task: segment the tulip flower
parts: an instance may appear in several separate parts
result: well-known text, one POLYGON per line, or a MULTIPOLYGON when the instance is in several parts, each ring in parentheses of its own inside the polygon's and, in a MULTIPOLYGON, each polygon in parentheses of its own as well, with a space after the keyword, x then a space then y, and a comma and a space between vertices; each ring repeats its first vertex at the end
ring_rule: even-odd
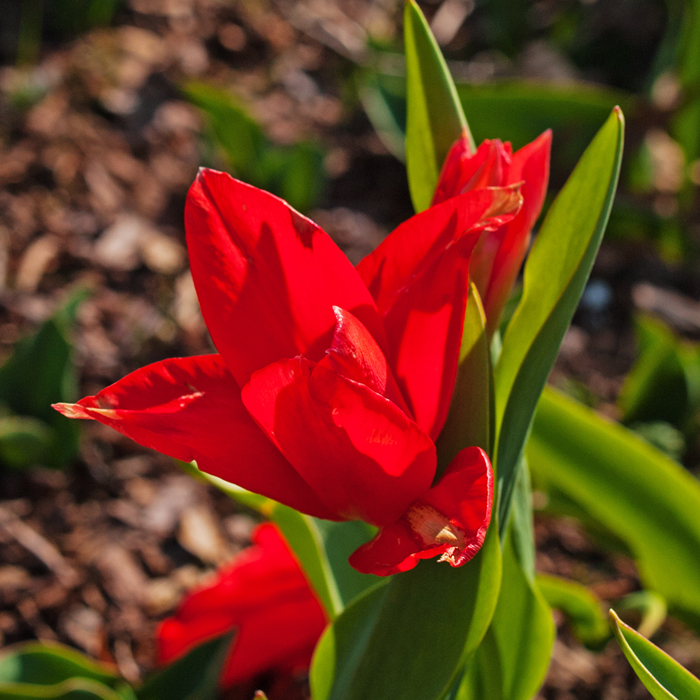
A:
POLYGON ((438 556, 456 566, 466 563, 481 546, 491 516, 492 474, 487 454, 475 447, 462 450, 435 483, 437 461, 434 441, 445 422, 455 381, 466 305, 470 255, 482 232, 496 230, 511 221, 522 203, 518 186, 482 188, 449 198, 401 224, 356 269, 322 229, 278 198, 213 170, 201 170, 189 193, 185 215, 191 269, 202 312, 219 354, 163 360, 143 368, 79 403, 55 405, 65 416, 98 420, 149 447, 184 461, 195 460, 200 469, 313 516, 337 521, 360 519, 380 528, 375 538, 354 553, 349 562, 361 572, 386 575, 413 568, 421 558, 438 556))
POLYGON ((527 251, 532 228, 541 211, 548 186, 551 140, 551 131, 547 130, 531 143, 512 154, 511 143, 485 139, 474 154, 465 135, 453 145, 445 161, 433 200, 434 205, 465 192, 486 187, 502 186, 522 182, 523 206, 511 222, 482 236, 472 255, 470 273, 482 299, 487 320, 487 326, 490 336, 497 329, 504 308, 527 251))
POLYGON ((282 536, 274 525, 267 523, 257 527, 253 534, 253 545, 239 554, 230 564, 219 571, 214 581, 190 593, 180 605, 174 616, 163 621, 156 632, 158 660, 160 664, 170 663, 197 645, 232 630, 236 631, 233 644, 221 678, 221 684, 224 688, 251 680, 266 672, 286 673, 308 668, 314 648, 327 622, 325 612, 282 536))

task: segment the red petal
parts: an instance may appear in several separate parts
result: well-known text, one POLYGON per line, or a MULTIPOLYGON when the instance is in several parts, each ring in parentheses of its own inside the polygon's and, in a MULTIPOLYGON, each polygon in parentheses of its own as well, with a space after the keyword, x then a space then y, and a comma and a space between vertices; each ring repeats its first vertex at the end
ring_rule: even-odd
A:
POLYGON ((454 197, 413 216, 398 227, 369 255, 360 262, 357 269, 375 300, 381 314, 385 314, 394 302, 396 296, 438 257, 460 236, 486 229, 494 229, 511 220, 520 205, 520 196, 516 187, 482 189, 454 197))
POLYGON ((329 344, 336 321, 332 309, 334 304, 353 312, 372 333, 382 347, 385 343, 383 329, 372 300, 361 280, 345 256, 322 229, 277 197, 212 170, 201 170, 189 193, 185 212, 188 246, 193 277, 204 317, 214 341, 239 385, 243 386, 252 372, 282 358, 301 354, 319 360, 329 344))
POLYGON ((471 190, 487 187, 501 186, 509 182, 516 181, 507 179, 511 156, 511 148, 509 143, 504 144, 499 140, 485 140, 479 147, 476 153, 472 155, 469 149, 468 140, 463 136, 452 147, 445 161, 438 183, 433 200, 433 205, 440 203, 450 198, 471 190))
POLYGON ((502 311, 523 261, 529 242, 531 230, 539 215, 547 192, 551 144, 551 132, 549 129, 534 141, 513 154, 508 181, 512 183, 522 182, 523 207, 502 234, 502 241, 495 256, 487 292, 484 298, 484 305, 490 331, 492 334, 499 322, 502 311))
POLYGON ((454 246, 408 287, 386 315, 385 325, 389 338, 401 339, 392 348, 392 362, 400 389, 407 398, 416 422, 432 439, 436 439, 444 425, 451 400, 458 365, 468 291, 469 250, 476 241, 476 237, 462 240, 460 245, 454 246))
POLYGON ((198 589, 186 598, 174 616, 161 623, 157 633, 159 663, 169 663, 196 645, 235 628, 239 629, 221 682, 224 687, 249 680, 266 671, 291 668, 299 664, 308 667, 314 647, 326 624, 325 614, 283 538, 272 524, 265 524, 256 528, 253 537, 254 546, 245 550, 228 566, 219 571, 214 582, 198 589))
POLYGON ((349 559, 350 564, 360 572, 378 575, 389 575, 414 568, 420 559, 429 558, 439 555, 454 567, 463 565, 477 553, 483 543, 490 522, 493 493, 493 475, 488 457, 480 448, 470 447, 460 452, 454 459, 437 485, 415 501, 399 520, 381 529, 373 539, 356 550, 349 559))
POLYGON ((195 460, 201 469, 250 490, 281 501, 299 510, 323 518, 333 518, 332 514, 251 419, 241 401, 239 388, 218 354, 196 357, 171 359, 149 365, 134 372, 94 396, 84 398, 76 404, 56 404, 55 408, 68 417, 93 419, 111 427, 141 444, 183 461, 195 460))
POLYGON ((444 425, 453 390, 462 336, 464 314, 468 289, 467 282, 470 253, 484 228, 497 227, 512 218, 520 203, 520 197, 516 187, 483 189, 453 198, 413 217, 394 231, 374 253, 363 261, 358 268, 376 298, 390 342, 390 359, 397 382, 419 426, 434 440, 444 425))
POLYGON ((326 357, 319 364, 369 388, 398 405, 406 413, 410 412, 399 390, 385 356, 372 336, 362 323, 350 313, 338 307, 334 307, 337 323, 332 342, 326 357))
POLYGON ((434 475, 436 460, 434 444, 407 415, 395 405, 369 388, 303 358, 299 357, 275 363, 253 374, 250 381, 242 390, 243 403, 299 473, 334 513, 345 519, 360 519, 373 524, 384 525, 397 519, 417 496, 428 488, 434 475))

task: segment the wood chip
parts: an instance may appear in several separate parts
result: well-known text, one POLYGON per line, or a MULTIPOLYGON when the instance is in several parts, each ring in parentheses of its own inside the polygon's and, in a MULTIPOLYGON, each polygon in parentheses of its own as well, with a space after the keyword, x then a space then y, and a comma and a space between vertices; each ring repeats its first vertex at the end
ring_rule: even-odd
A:
POLYGON ((35 530, 20 519, 5 507, 0 506, 0 528, 12 536, 20 544, 40 560, 47 568, 53 572, 62 584, 68 588, 72 588, 79 583, 80 577, 77 572, 67 561, 55 546, 35 530))

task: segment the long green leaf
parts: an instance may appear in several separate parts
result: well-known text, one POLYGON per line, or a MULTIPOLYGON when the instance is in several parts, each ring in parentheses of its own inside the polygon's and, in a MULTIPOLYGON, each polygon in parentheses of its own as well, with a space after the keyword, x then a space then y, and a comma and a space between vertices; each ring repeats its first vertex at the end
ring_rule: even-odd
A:
POLYGON ((549 388, 541 396, 528 447, 528 460, 539 487, 562 494, 582 513, 612 533, 634 555, 644 587, 656 591, 668 600, 670 609, 682 614, 700 630, 700 518, 700 483, 684 469, 630 431, 549 388))
POLYGON ((555 632, 551 611, 535 583, 529 581, 516 556, 511 534, 506 538, 503 553, 503 578, 497 606, 490 626, 483 641, 470 662, 456 696, 456 700, 531 700, 543 682, 549 663, 555 632))
POLYGON ((614 634, 628 661, 646 688, 656 700, 700 700, 700 681, 663 651, 620 620, 614 611, 610 609, 610 619, 614 634))
POLYGON ((329 626, 317 648, 311 672, 312 694, 315 700, 396 700, 436 700, 444 695, 469 657, 478 646, 489 624, 497 598, 500 580, 500 556, 497 533, 494 527, 489 532, 483 547, 472 561, 458 569, 430 560, 423 561, 413 570, 393 577, 389 583, 372 589, 354 602, 329 626))
POLYGON ((499 496, 499 522, 506 526, 519 462, 539 397, 582 293, 605 229, 618 179, 623 143, 623 118, 620 109, 615 109, 584 154, 548 213, 525 266, 523 297, 504 335, 503 348, 496 368, 497 472, 499 496))
POLYGON ((422 211, 430 206, 443 162, 452 144, 464 133, 473 142, 450 74, 441 52, 420 9, 413 0, 407 0, 404 11, 404 38, 406 59, 407 93, 406 157, 410 192, 415 210, 422 211))

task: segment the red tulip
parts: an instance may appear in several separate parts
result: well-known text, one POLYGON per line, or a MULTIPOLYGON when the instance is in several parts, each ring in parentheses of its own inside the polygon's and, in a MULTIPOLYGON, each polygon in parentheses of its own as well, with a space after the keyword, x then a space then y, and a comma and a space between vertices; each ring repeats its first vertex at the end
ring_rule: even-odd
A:
POLYGON ((445 421, 455 381, 466 304, 469 257, 483 230, 496 230, 512 220, 521 203, 518 186, 474 190, 451 198, 407 220, 355 269, 324 231, 276 197, 217 172, 203 169, 190 190, 186 208, 186 227, 192 273, 204 317, 219 354, 166 360, 140 369, 94 396, 55 407, 69 417, 96 419, 143 444, 184 461, 196 460, 200 469, 317 517, 335 520, 360 519, 381 528, 377 538, 354 553, 351 562, 360 571, 384 575, 413 568, 419 559, 440 554, 456 567, 469 559, 480 547, 491 516, 492 474, 487 456, 476 447, 462 451, 435 485, 436 453, 434 442, 445 421))
POLYGON ((235 629, 236 635, 220 683, 225 687, 251 680, 265 672, 290 672, 309 667, 313 651, 327 621, 324 611, 288 546, 274 525, 267 523, 257 527, 253 534, 254 545, 240 553, 229 565, 221 569, 212 583, 200 587, 185 598, 174 615, 160 623, 157 632, 158 663, 166 664, 181 656, 195 646, 219 635, 235 629))
POLYGON ((453 145, 445 161, 433 200, 434 205, 466 192, 482 188, 522 183, 523 206, 511 222, 482 236, 472 255, 470 272, 482 298, 490 335, 498 328, 501 315, 526 253, 532 228, 540 213, 547 190, 552 132, 548 130, 534 141, 513 154, 510 143, 497 140, 485 140, 473 154, 467 138, 463 137, 453 145))

